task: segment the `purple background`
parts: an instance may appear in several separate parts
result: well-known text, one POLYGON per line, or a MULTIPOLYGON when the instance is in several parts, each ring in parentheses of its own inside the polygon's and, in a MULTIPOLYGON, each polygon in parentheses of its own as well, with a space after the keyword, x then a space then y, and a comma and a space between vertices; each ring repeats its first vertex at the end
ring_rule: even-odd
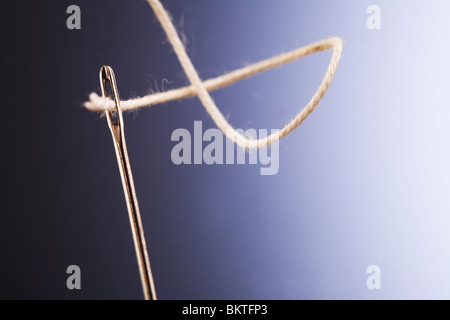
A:
MULTIPOLYGON (((243 66, 331 36, 342 36, 346 46, 334 81, 318 108, 296 131, 280 142, 280 170, 276 176, 260 176, 258 165, 175 166, 171 161, 171 133, 178 128, 193 130, 193 121, 202 120, 204 129, 216 127, 196 97, 156 106, 125 115, 126 136, 159 299, 450 299, 450 221, 449 82, 448 1, 273 1, 194 1, 168 0, 163 2, 186 39, 187 50, 203 80, 243 66), (381 290, 369 291, 366 286, 366 268, 373 263, 382 267, 381 290), (371 3, 381 6, 382 30, 368 30, 366 9, 371 3)), ((98 70, 104 63, 114 67, 122 99, 183 86, 188 83, 152 11, 145 1, 12 1, 2 2, 3 60, 2 94, 3 178, 0 232, 0 299, 141 299, 142 295, 132 239, 111 138, 105 119, 80 107, 91 92, 99 89, 98 70), (69 291, 66 287, 66 267, 72 264, 81 266, 82 291, 69 291), (82 30, 66 29, 66 8, 72 3, 81 7, 82 30)), ((240 128, 280 128, 305 105, 318 87, 329 62, 330 53, 319 53, 212 93, 214 99, 233 125, 240 128)))

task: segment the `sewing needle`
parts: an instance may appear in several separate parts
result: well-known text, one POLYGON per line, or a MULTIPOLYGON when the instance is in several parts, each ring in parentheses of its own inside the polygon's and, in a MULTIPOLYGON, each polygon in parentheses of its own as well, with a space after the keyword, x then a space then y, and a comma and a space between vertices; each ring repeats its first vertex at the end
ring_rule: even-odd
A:
POLYGON ((117 121, 113 120, 114 115, 112 110, 106 110, 106 118, 112 135, 120 173, 126 201, 132 232, 137 258, 140 274, 145 300, 156 300, 156 295, 144 233, 140 213, 131 169, 129 161, 125 139, 122 112, 114 73, 111 67, 107 66, 103 66, 100 70, 100 80, 102 92, 102 96, 105 98, 109 96, 107 92, 106 83, 110 83, 112 99, 115 103, 115 110, 117 121))

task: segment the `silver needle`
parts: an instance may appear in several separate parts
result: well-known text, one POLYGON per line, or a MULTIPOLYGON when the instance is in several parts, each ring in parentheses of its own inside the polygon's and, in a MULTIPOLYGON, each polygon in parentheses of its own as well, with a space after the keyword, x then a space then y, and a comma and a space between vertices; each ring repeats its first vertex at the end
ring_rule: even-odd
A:
POLYGON ((114 73, 111 67, 107 66, 103 66, 100 70, 100 80, 103 98, 108 96, 106 85, 109 81, 111 87, 112 99, 115 103, 117 121, 113 121, 113 114, 111 110, 106 110, 106 116, 113 140, 119 168, 127 206, 132 232, 144 294, 145 300, 156 300, 156 295, 144 233, 138 203, 132 173, 129 161, 125 139, 122 112, 114 73))

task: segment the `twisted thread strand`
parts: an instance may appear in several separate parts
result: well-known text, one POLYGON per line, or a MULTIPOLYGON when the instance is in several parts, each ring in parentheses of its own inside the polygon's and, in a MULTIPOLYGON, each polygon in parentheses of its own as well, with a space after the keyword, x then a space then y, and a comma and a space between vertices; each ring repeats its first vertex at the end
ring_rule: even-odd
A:
MULTIPOLYGON (((327 91, 334 76, 342 54, 343 44, 340 38, 334 37, 261 61, 223 75, 219 77, 202 82, 190 59, 180 38, 167 12, 159 0, 147 0, 166 34, 183 69, 191 84, 190 86, 149 95, 139 98, 121 101, 121 109, 126 110, 131 110, 197 95, 202 104, 220 130, 231 140, 245 149, 255 149, 267 146, 286 136, 300 125, 316 107, 327 91), (311 54, 329 49, 333 49, 331 60, 322 82, 308 104, 281 130, 262 139, 251 139, 240 134, 229 124, 214 102, 208 91, 213 91, 272 68, 274 68, 311 54)), ((84 104, 87 109, 94 111, 104 111, 110 108, 114 108, 114 102, 108 98, 103 98, 92 92, 89 100, 84 104)))

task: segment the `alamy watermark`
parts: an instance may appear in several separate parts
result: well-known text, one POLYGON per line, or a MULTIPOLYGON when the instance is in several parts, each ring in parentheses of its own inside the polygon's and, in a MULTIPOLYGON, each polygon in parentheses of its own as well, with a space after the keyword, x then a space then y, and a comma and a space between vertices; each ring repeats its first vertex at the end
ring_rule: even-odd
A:
POLYGON ((81 270, 79 266, 75 265, 71 265, 67 267, 66 272, 66 273, 71 275, 66 279, 66 285, 69 290, 75 290, 73 289, 80 290, 81 288, 81 270))
MULTIPOLYGON (((193 138, 189 130, 182 128, 174 130, 171 136, 171 141, 179 142, 173 148, 171 154, 171 159, 174 164, 179 165, 183 164, 187 165, 194 164, 221 165, 242 164, 261 165, 260 172, 261 175, 274 175, 278 173, 279 167, 279 141, 273 143, 268 147, 258 149, 246 150, 238 146, 232 141, 226 138, 220 130, 215 128, 209 129, 203 132, 202 121, 195 121, 194 125, 193 138)), ((268 130, 264 129, 246 129, 248 130, 236 129, 237 132, 251 139, 262 139, 268 137, 268 130)), ((270 134, 276 134, 279 130, 271 130, 270 134)))
POLYGON ((66 25, 69 30, 74 30, 74 29, 78 30, 81 29, 81 11, 79 6, 75 5, 71 5, 67 7, 66 12, 66 13, 71 15, 66 19, 66 25))
POLYGON ((381 28, 381 8, 377 5, 371 5, 367 8, 366 13, 370 15, 369 16, 366 21, 366 25, 369 30, 380 30, 381 28))
POLYGON ((377 265, 371 265, 366 269, 366 273, 371 275, 367 278, 366 285, 369 290, 380 290, 381 288, 381 268, 377 265))

